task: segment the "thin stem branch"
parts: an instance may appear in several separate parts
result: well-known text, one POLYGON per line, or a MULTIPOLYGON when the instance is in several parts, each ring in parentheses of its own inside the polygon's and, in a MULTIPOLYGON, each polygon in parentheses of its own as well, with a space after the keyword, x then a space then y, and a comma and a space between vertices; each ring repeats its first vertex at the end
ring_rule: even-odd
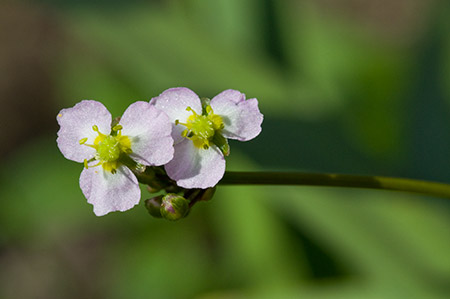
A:
POLYGON ((222 180, 218 183, 221 185, 300 185, 319 186, 340 187, 363 188, 389 190, 399 191, 423 194, 437 197, 450 198, 450 185, 441 183, 418 180, 410 179, 376 176, 366 176, 342 174, 283 172, 233 172, 227 171, 222 180))

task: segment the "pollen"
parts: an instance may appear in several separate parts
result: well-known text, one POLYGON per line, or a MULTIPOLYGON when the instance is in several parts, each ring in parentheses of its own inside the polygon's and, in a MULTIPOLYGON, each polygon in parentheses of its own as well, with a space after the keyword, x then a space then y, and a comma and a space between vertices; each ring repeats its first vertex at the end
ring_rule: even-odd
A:
POLYGON ((186 123, 183 123, 178 120, 174 121, 176 125, 180 124, 187 128, 180 134, 186 138, 192 140, 193 144, 198 148, 204 149, 208 149, 213 139, 214 135, 224 128, 222 117, 214 113, 214 112, 210 105, 205 108, 206 114, 200 115, 194 111, 190 106, 185 110, 192 112, 192 115, 188 117, 186 123))
MULTIPOLYGON (((98 164, 88 167, 93 167, 101 165, 104 170, 112 173, 116 173, 117 169, 120 165, 120 159, 122 154, 128 154, 132 153, 131 146, 131 141, 129 137, 121 135, 121 130, 124 128, 120 125, 115 125, 112 129, 111 135, 104 134, 99 131, 98 126, 94 125, 92 128, 98 135, 94 140, 94 144, 86 144, 88 138, 83 138, 79 141, 80 145, 87 146, 96 149, 96 153, 92 160, 97 160, 98 164)), ((85 167, 88 168, 87 161, 85 161, 85 167)))
POLYGON ((118 140, 113 136, 110 135, 106 137, 100 142, 99 143, 97 147, 97 155, 99 159, 100 160, 106 162, 111 162, 115 161, 119 158, 120 154, 120 148, 118 140))

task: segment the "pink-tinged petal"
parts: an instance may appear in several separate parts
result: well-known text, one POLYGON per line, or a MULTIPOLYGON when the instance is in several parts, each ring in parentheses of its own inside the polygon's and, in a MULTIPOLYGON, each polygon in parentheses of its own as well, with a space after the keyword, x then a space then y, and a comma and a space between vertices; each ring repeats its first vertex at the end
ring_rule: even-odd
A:
POLYGON ((165 166, 166 171, 170 178, 176 181, 178 185, 184 188, 201 188, 203 189, 215 186, 223 176, 225 171, 225 160, 222 154, 216 146, 213 146, 206 150, 195 147, 192 141, 185 138, 183 141, 175 145, 175 151, 174 158, 167 164, 165 166))
POLYGON ((169 116, 169 119, 173 126, 172 135, 175 144, 181 142, 183 138, 181 135, 182 131, 186 129, 182 124, 175 125, 175 121, 178 120, 183 123, 186 123, 187 119, 193 114, 185 109, 190 106, 196 113, 201 114, 202 112, 202 108, 200 98, 194 92, 187 88, 181 87, 168 89, 159 95, 159 96, 151 99, 150 104, 163 111, 169 116))
POLYGON ((139 101, 130 105, 124 113, 120 121, 123 128, 121 132, 123 136, 130 138, 131 144, 131 148, 133 152, 130 156, 139 163, 146 165, 162 165, 168 162, 172 159, 174 150, 173 147, 173 139, 171 136, 172 126, 167 115, 147 102, 139 101))
POLYGON ((93 129, 94 124, 98 127, 99 131, 105 134, 109 134, 112 128, 110 128, 112 119, 111 115, 104 105, 99 102, 90 100, 84 100, 72 107, 73 108, 62 109, 57 116, 57 120, 60 128, 57 134, 58 135, 57 142, 59 148, 65 158, 78 162, 82 162, 93 157, 95 153, 95 149, 79 143, 82 138, 87 138, 86 144, 93 144, 95 139, 98 135, 93 129))
POLYGON ((83 169, 80 178, 80 186, 84 195, 87 199, 88 203, 92 204, 94 208, 94 213, 98 216, 102 216, 114 211, 125 211, 131 209, 140 202, 140 190, 137 179, 131 171, 126 166, 119 166, 115 174, 103 170, 102 166, 99 166, 83 169))
POLYGON ((231 101, 235 103, 239 103, 240 102, 245 101, 245 94, 242 93, 236 90, 228 89, 215 96, 213 99, 215 101, 220 101, 224 100, 231 101))
POLYGON ((222 132, 224 137, 231 139, 236 139, 242 141, 246 141, 255 138, 261 131, 261 125, 263 120, 263 116, 260 112, 257 99, 251 99, 245 100, 245 95, 235 90, 226 90, 212 99, 210 104, 214 112, 222 117, 225 127, 222 132))

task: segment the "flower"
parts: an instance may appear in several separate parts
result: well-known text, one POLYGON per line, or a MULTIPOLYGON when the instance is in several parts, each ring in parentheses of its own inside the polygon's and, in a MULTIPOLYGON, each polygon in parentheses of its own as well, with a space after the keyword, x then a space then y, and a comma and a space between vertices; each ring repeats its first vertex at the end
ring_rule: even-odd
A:
POLYGON ((214 97, 211 101, 207 100, 202 101, 194 92, 187 88, 171 88, 151 100, 150 103, 167 114, 173 126, 172 133, 175 151, 173 160, 164 166, 169 177, 177 182, 179 186, 186 188, 206 188, 215 186, 223 176, 225 171, 225 156, 229 154, 229 149, 227 138, 245 141, 255 138, 261 131, 263 116, 259 111, 257 98, 245 100, 245 95, 236 90, 226 90, 214 97))
POLYGON ((113 211, 124 211, 130 209, 140 201, 140 190, 137 179, 129 167, 143 168, 143 165, 163 165, 172 159, 174 150, 171 134, 171 125, 168 118, 165 114, 146 102, 136 102, 130 105, 121 117, 120 122, 112 127, 112 116, 103 104, 90 100, 84 100, 70 108, 61 110, 57 117, 60 128, 58 132, 57 144, 64 157, 77 162, 84 163, 84 168, 80 177, 80 186, 89 203, 94 206, 94 212, 98 217, 113 211))

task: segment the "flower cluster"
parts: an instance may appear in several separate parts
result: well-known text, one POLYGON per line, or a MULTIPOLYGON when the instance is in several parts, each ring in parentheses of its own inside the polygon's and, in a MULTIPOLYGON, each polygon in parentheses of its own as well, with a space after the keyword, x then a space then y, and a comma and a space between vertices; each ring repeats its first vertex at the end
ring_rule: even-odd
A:
POLYGON ((197 201, 212 196, 211 189, 220 181, 225 171, 225 158, 230 152, 227 138, 245 141, 252 139, 260 133, 263 115, 259 112, 257 99, 245 99, 245 95, 235 90, 227 90, 211 99, 200 99, 192 90, 185 88, 171 88, 149 102, 136 102, 130 105, 121 117, 113 120, 111 115, 104 105, 96 101, 88 100, 82 101, 71 108, 61 110, 57 117, 60 128, 58 132, 57 144, 65 158, 85 164, 80 177, 80 187, 88 202, 94 206, 94 213, 99 216, 115 211, 126 211, 139 203, 141 196, 139 182, 147 184, 152 191, 166 190, 167 198, 151 201, 160 205, 161 213, 165 218, 173 220, 179 219, 172 215, 185 216, 190 206, 197 201), (185 202, 178 200, 176 204, 168 204, 182 195, 189 199, 185 202), (174 207, 183 207, 183 211, 175 213, 174 207))

